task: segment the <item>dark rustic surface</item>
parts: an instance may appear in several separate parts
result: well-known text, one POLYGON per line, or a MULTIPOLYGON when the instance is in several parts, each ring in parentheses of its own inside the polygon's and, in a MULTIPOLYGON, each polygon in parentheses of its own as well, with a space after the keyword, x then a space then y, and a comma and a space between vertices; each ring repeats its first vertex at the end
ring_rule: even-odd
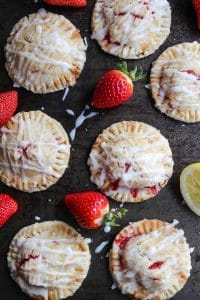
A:
MULTIPOLYGON (((88 170, 86 162, 90 148, 95 138, 102 130, 116 121, 129 120, 145 121, 159 129, 169 140, 172 149, 175 162, 174 174, 167 186, 158 196, 141 204, 128 204, 124 206, 130 209, 126 217, 122 222, 121 228, 131 221, 136 221, 145 218, 157 218, 169 221, 176 218, 180 221, 180 225, 183 229, 190 245, 196 247, 192 257, 192 263, 193 267, 191 276, 184 289, 173 298, 177 300, 195 300, 200 299, 200 228, 199 218, 192 213, 182 202, 182 198, 179 191, 179 174, 183 167, 190 163, 200 160, 199 134, 200 124, 186 125, 167 117, 154 108, 153 102, 149 91, 144 88, 145 82, 137 82, 134 99, 124 105, 114 109, 105 111, 94 118, 87 120, 79 130, 76 138, 72 145, 70 167, 58 183, 46 191, 31 194, 20 192, 0 184, 0 192, 5 192, 15 197, 20 205, 20 210, 0 231, 0 298, 4 300, 24 300, 30 298, 25 296, 9 276, 6 260, 6 255, 10 241, 20 228, 35 223, 35 216, 41 216, 41 221, 48 220, 63 220, 78 229, 77 225, 67 212, 63 204, 64 195, 68 192, 81 191, 95 189, 95 186, 90 183, 88 170)), ((62 14, 71 20, 81 30, 82 36, 86 36, 89 46, 86 65, 76 86, 71 89, 65 102, 60 101, 64 92, 60 92, 44 95, 35 95, 23 89, 19 89, 19 104, 18 111, 38 110, 43 106, 46 113, 60 121, 68 133, 74 127, 74 118, 66 114, 65 110, 69 108, 74 110, 77 115, 83 110, 85 104, 89 103, 93 89, 100 75, 106 70, 115 66, 118 59, 101 51, 96 42, 90 39, 90 21, 92 8, 95 1, 88 0, 88 6, 83 9, 75 9, 47 7, 40 2, 36 3, 32 0, 0 0, 0 91, 12 89, 12 84, 4 68, 3 46, 9 33, 16 22, 22 17, 30 13, 36 12, 40 7, 45 7, 50 11, 62 14)), ((119 300, 128 298, 121 295, 119 289, 111 290, 112 280, 108 270, 108 262, 105 256, 109 249, 113 238, 119 229, 113 230, 110 234, 105 234, 102 229, 94 232, 80 230, 85 237, 91 237, 94 242, 90 245, 92 256, 92 264, 87 278, 82 286, 71 299, 78 300, 119 300), (94 250, 99 243, 106 240, 110 240, 110 244, 98 255, 94 254, 94 250)), ((172 14, 172 21, 171 34, 167 40, 156 53, 142 60, 129 62, 129 66, 142 65, 149 73, 152 63, 164 49, 179 42, 200 40, 200 35, 196 28, 194 14, 189 0, 171 0, 172 14)), ((112 207, 120 206, 116 202, 110 201, 112 207)))

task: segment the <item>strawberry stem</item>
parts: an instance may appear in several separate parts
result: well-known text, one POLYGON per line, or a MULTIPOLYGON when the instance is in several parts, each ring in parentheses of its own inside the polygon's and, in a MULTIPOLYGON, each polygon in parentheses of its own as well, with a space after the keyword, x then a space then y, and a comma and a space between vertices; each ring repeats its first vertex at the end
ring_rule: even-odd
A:
POLYGON ((141 67, 138 68, 137 66, 131 71, 128 70, 128 66, 126 62, 122 62, 117 65, 117 69, 125 74, 130 77, 130 78, 133 82, 136 81, 142 80, 147 76, 147 72, 146 74, 141 67))
POLYGON ((123 208, 116 208, 118 209, 114 209, 107 213, 104 217, 103 225, 107 225, 111 227, 116 227, 120 226, 116 221, 117 219, 121 219, 125 216, 128 211, 127 209, 123 208))

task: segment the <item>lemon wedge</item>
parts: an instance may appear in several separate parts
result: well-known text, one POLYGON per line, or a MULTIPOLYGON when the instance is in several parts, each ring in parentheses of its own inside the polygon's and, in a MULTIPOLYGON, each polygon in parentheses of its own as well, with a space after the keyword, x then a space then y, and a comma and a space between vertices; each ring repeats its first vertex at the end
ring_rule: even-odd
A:
POLYGON ((188 206, 196 215, 200 216, 200 162, 196 163, 194 163, 184 168, 180 176, 180 189, 183 197, 185 201, 188 206))

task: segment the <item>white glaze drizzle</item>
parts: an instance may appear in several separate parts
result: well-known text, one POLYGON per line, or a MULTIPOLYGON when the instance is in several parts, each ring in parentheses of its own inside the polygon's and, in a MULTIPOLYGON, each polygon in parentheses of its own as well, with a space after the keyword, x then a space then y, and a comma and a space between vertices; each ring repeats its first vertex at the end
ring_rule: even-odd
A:
POLYGON ((104 227, 104 231, 105 233, 109 233, 111 230, 111 226, 106 224, 104 227))
POLYGON ((109 241, 104 241, 102 242, 96 247, 95 252, 97 254, 99 254, 105 247, 106 246, 108 245, 109 241))
POLYGON ((75 116, 75 114, 73 110, 69 109, 66 110, 66 111, 69 115, 74 116, 75 116))
POLYGON ((62 101, 65 101, 69 92, 69 87, 66 87, 62 98, 62 101))
POLYGON ((145 87, 146 89, 150 90, 151 89, 151 85, 150 84, 146 84, 145 87))
POLYGON ((111 287, 112 290, 116 289, 117 287, 115 283, 113 283, 111 287))
POLYGON ((85 112, 89 109, 89 107, 87 104, 84 109, 81 113, 77 118, 75 122, 75 127, 71 130, 70 134, 69 134, 72 141, 75 139, 77 129, 83 124, 85 120, 93 117, 99 114, 96 112, 91 112, 86 115, 85 116, 85 112))
POLYGON ((84 37, 84 42, 86 49, 88 48, 88 44, 87 39, 88 38, 84 37))

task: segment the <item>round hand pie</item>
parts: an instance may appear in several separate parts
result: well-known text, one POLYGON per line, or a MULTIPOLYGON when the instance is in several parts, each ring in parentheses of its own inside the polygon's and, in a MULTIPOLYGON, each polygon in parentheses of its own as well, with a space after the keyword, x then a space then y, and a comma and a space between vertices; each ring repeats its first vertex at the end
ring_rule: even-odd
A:
POLYGON ((43 8, 37 13, 31 14, 27 17, 22 18, 14 27, 9 36, 5 48, 6 64, 5 66, 9 75, 15 83, 35 93, 46 93, 61 90, 75 84, 83 68, 86 58, 85 52, 86 48, 78 30, 70 21, 63 16, 47 12, 43 8))
POLYGON ((171 224, 158 220, 143 220, 131 224, 123 229, 115 238, 110 254, 110 268, 114 281, 124 294, 130 295, 132 299, 145 300, 164 300, 169 299, 175 295, 178 291, 182 289, 190 275, 191 265, 191 259, 190 254, 191 250, 185 239, 183 230, 179 230, 174 227, 179 221, 176 220, 171 224))
POLYGON ((44 190, 53 184, 57 182, 59 178, 63 175, 65 170, 68 166, 70 154, 70 146, 67 134, 61 124, 54 119, 45 114, 40 111, 32 111, 19 113, 12 117, 8 123, 0 129, 0 180, 9 186, 27 192, 32 192, 44 190))
POLYGON ((88 162, 91 172, 91 180, 108 196, 115 200, 125 202, 140 202, 155 196, 167 183, 173 172, 173 164, 172 153, 167 140, 158 130, 147 124, 140 122, 128 121, 124 121, 114 124, 106 129, 98 137, 92 147, 88 162))
POLYGON ((145 57, 155 52, 166 39, 170 32, 171 16, 171 11, 170 6, 167 0, 150 0, 146 1, 136 0, 97 0, 93 13, 92 22, 92 29, 93 33, 92 36, 99 44, 104 51, 119 57, 127 59, 137 59, 145 57))
POLYGON ((26 227, 20 230, 13 239, 10 245, 8 254, 7 256, 8 264, 12 277, 20 287, 24 293, 35 299, 41 300, 55 300, 64 299, 73 295, 80 286, 87 275, 90 264, 90 254, 88 246, 82 236, 67 224, 57 221, 48 221, 26 227))
POLYGON ((155 100, 157 108, 168 116, 188 123, 191 123, 200 121, 200 43, 195 42, 193 43, 184 43, 173 46, 164 51, 158 59, 154 62, 151 74, 151 88, 153 97, 155 100))

